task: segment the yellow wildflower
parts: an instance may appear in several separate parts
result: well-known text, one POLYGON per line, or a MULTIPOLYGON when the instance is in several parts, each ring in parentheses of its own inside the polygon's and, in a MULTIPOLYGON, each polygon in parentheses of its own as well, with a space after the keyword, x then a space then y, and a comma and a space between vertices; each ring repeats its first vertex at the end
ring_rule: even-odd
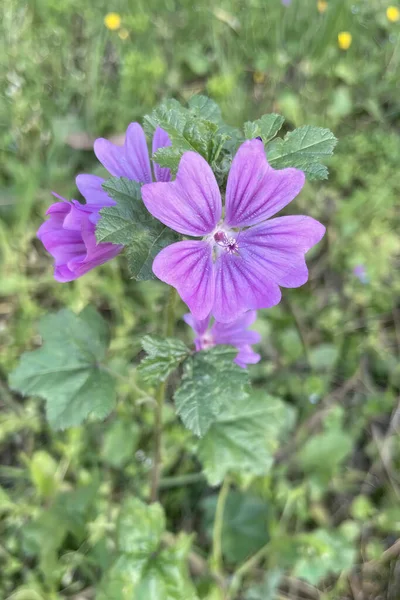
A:
POLYGON ((127 29, 123 28, 118 32, 118 37, 119 35, 120 39, 125 40, 129 37, 129 31, 127 29))
POLYGON ((386 11, 386 14, 389 21, 395 23, 393 22, 398 22, 400 19, 400 10, 398 7, 394 6, 389 6, 386 11))
POLYGON ((104 23, 106 27, 110 30, 114 31, 120 28, 121 22, 121 18, 119 14, 111 12, 106 15, 104 19, 104 23))
POLYGON ((351 33, 344 31, 345 32, 340 32, 338 35, 338 43, 339 47, 343 50, 348 50, 351 45, 352 41, 352 37, 351 33))
POLYGON ((260 84, 264 83, 265 79, 265 75, 263 72, 259 71, 255 71, 253 74, 253 79, 254 83, 259 84, 260 84))
POLYGON ((321 14, 325 13, 328 7, 328 2, 325 0, 318 0, 317 3, 317 8, 319 13, 321 14))

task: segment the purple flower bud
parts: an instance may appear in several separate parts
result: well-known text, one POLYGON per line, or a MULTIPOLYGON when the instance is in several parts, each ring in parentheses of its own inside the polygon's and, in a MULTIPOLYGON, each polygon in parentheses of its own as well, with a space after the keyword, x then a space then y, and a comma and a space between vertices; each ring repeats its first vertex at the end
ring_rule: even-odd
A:
POLYGON ((89 203, 84 205, 75 200, 71 202, 59 197, 61 201, 52 204, 46 213, 50 218, 42 224, 37 233, 37 237, 41 240, 45 248, 55 258, 55 267, 54 276, 57 281, 66 282, 74 280, 80 277, 90 270, 102 264, 115 257, 122 250, 123 246, 109 243, 97 243, 95 235, 95 225, 100 217, 99 211, 103 206, 115 204, 110 198, 101 206, 89 203))
POLYGON ((353 270, 353 274, 358 278, 361 283, 366 284, 369 282, 369 278, 366 271, 365 266, 361 264, 359 264, 355 266, 353 270))

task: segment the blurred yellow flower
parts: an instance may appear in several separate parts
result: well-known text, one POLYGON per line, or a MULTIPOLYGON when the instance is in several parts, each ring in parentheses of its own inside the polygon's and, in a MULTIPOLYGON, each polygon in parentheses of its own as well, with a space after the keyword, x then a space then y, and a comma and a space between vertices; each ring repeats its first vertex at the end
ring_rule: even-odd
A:
POLYGON ((119 35, 120 39, 125 40, 129 37, 129 31, 127 29, 123 28, 118 32, 118 37, 119 35))
POLYGON ((317 8, 319 13, 325 13, 328 7, 328 2, 325 0, 318 0, 317 3, 317 8))
POLYGON ((389 6, 386 11, 386 13, 387 17, 390 22, 396 22, 400 20, 400 9, 395 6, 389 6))
POLYGON ((253 79, 254 83, 259 84, 260 84, 264 83, 265 79, 265 75, 263 72, 259 71, 255 71, 253 74, 253 79))
POLYGON ((104 23, 106 27, 110 30, 114 31, 120 28, 121 22, 121 18, 119 14, 111 12, 106 15, 104 19, 104 23))
POLYGON ((338 43, 339 47, 343 50, 348 50, 351 45, 352 41, 352 37, 351 33, 347 32, 343 31, 345 32, 340 32, 338 35, 338 43))

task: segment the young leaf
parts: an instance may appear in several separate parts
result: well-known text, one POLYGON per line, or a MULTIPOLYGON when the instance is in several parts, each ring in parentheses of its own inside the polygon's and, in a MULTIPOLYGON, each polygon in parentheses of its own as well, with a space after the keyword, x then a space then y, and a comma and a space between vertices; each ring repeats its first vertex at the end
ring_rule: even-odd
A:
POLYGON ((214 103, 203 97, 196 100, 192 99, 189 109, 184 108, 178 103, 161 105, 150 114, 144 117, 144 126, 147 131, 152 132, 158 127, 162 128, 168 133, 173 146, 159 149, 153 156, 153 160, 163 167, 168 167, 175 173, 178 167, 180 159, 184 152, 191 151, 199 153, 211 164, 216 159, 229 135, 225 132, 219 132, 219 121, 214 103), (208 118, 203 118, 206 113, 210 114, 208 118))
POLYGON ((42 348, 23 354, 17 367, 10 375, 10 387, 24 395, 37 395, 47 401, 46 407, 47 417, 51 426, 56 429, 62 429, 79 424, 90 415, 99 419, 105 418, 113 408, 115 401, 115 382, 112 376, 101 367, 106 354, 107 344, 105 340, 104 323, 100 316, 95 317, 86 310, 78 315, 66 309, 57 313, 44 317, 40 323, 39 328, 43 341, 42 348))
POLYGON ((196 594, 188 576, 187 567, 187 559, 192 539, 186 535, 181 535, 172 546, 162 548, 161 543, 162 536, 165 531, 165 516, 161 505, 157 504, 146 505, 136 498, 127 499, 122 508, 117 527, 117 542, 119 553, 116 559, 102 581, 96 597, 100 600, 146 600, 152 598, 166 600, 196 600, 196 594))
POLYGON ((217 417, 223 404, 229 404, 236 395, 243 397, 243 387, 248 381, 247 372, 236 365, 233 361, 237 353, 236 349, 223 346, 217 346, 207 351, 198 352, 184 363, 184 373, 181 384, 174 396, 177 413, 181 418, 185 426, 198 436, 203 436, 208 430, 217 417))
POLYGON ((117 540, 118 550, 122 552, 150 557, 151 554, 157 551, 161 541, 161 537, 165 530, 166 525, 164 512, 162 506, 157 503, 147 505, 137 498, 128 498, 122 506, 117 525, 117 540))
POLYGON ((141 198, 141 185, 137 182, 124 178, 113 177, 103 184, 104 190, 117 202, 116 206, 104 208, 100 211, 101 218, 96 227, 96 237, 98 242, 110 242, 124 245, 130 272, 133 278, 137 280, 147 280, 156 278, 151 270, 154 258, 161 249, 177 240, 177 234, 152 217, 144 205, 141 198))
POLYGON ((164 339, 159 337, 147 335, 142 340, 142 346, 148 355, 143 359, 138 368, 144 380, 149 382, 156 383, 165 381, 171 372, 175 370, 179 365, 188 355, 190 351, 185 344, 178 339, 172 338, 168 338, 164 339))
POLYGON ((189 110, 193 115, 203 119, 217 123, 221 123, 221 111, 217 103, 205 96, 201 95, 195 95, 190 98, 188 104, 189 110))
POLYGON ((331 156, 335 147, 337 140, 330 130, 312 126, 305 126, 294 130, 286 135, 284 139, 277 138, 270 143, 267 147, 267 155, 269 163, 275 168, 280 169, 287 167, 294 167, 303 170, 310 180, 326 179, 328 176, 328 168, 320 162, 331 156))
POLYGON ((246 122, 244 125, 244 132, 246 139, 253 139, 260 136, 265 145, 266 144, 277 135, 284 122, 284 118, 280 115, 272 113, 272 114, 263 115, 260 119, 252 122, 246 122))
POLYGON ((271 396, 256 394, 249 396, 245 394, 236 393, 231 396, 229 402, 225 401, 219 414, 198 446, 198 455, 210 485, 216 485, 220 483, 228 472, 244 472, 260 475, 268 473, 273 463, 273 455, 277 448, 280 438, 293 424, 293 414, 292 409, 280 400, 271 396))

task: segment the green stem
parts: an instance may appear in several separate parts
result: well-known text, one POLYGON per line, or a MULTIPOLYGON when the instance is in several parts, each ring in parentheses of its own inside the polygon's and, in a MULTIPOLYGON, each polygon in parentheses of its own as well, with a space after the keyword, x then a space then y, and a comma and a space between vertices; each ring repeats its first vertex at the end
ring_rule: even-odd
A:
POLYGON ((241 585, 242 580, 245 575, 249 572, 253 570, 257 565, 265 556, 269 548, 268 544, 264 546, 256 553, 241 565, 234 573, 227 593, 226 600, 234 600, 241 585))
MULTIPOLYGON (((155 409, 154 453, 153 464, 151 479, 151 483, 150 502, 156 502, 158 498, 158 492, 160 479, 162 458, 162 415, 166 389, 166 382, 162 382, 158 388, 155 397, 156 402, 155 409)), ((177 299, 176 290, 171 286, 167 308, 167 312, 164 331, 164 334, 167 338, 173 334, 175 322, 175 307, 177 299)))
POLYGON ((230 481, 229 476, 226 476, 218 496, 213 531, 213 536, 212 565, 212 571, 219 577, 223 575, 222 562, 222 540, 223 520, 225 507, 230 487, 230 481))

